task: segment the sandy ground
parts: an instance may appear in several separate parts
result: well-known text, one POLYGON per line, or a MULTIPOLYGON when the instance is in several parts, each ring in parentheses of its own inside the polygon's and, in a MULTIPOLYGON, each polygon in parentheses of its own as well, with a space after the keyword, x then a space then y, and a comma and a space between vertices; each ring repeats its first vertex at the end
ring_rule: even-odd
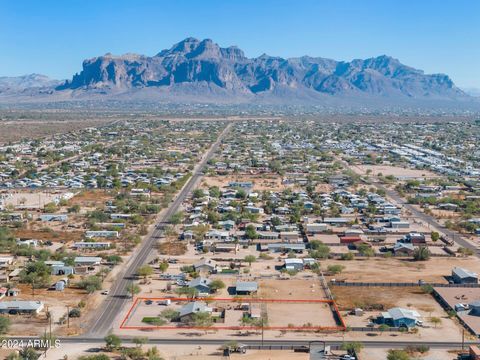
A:
POLYGON ((64 192, 59 191, 51 192, 43 192, 39 191, 35 192, 29 191, 10 191, 6 193, 11 195, 5 198, 5 206, 11 205, 15 206, 24 206, 30 208, 37 208, 41 209, 47 204, 51 202, 56 198, 59 198, 64 192))
POLYGON ((433 296, 426 294, 418 288, 392 288, 388 287, 368 288, 363 287, 359 288, 332 287, 332 291, 337 301, 338 306, 342 310, 358 307, 368 310, 369 307, 374 306, 376 310, 365 311, 363 316, 348 315, 342 311, 342 314, 348 326, 365 326, 370 322, 369 318, 376 318, 381 312, 393 307, 400 307, 418 311, 424 321, 425 327, 418 327, 420 337, 431 337, 440 336, 450 339, 459 339, 461 336, 461 328, 457 320, 448 318, 447 314, 433 296), (433 317, 437 317, 441 319, 441 324, 435 326, 429 319, 433 317))
POLYGON ((376 175, 380 173, 384 176, 392 175, 396 177, 411 178, 428 177, 426 178, 439 177, 439 175, 427 170, 419 170, 415 169, 384 165, 355 165, 354 168, 356 172, 362 175, 366 174, 367 170, 371 170, 371 174, 376 175))
POLYGON ((280 191, 290 186, 282 184, 282 180, 281 177, 274 175, 266 175, 244 175, 222 176, 210 176, 202 178, 202 186, 208 187, 213 186, 223 187, 227 187, 229 183, 234 181, 243 182, 248 182, 248 181, 253 183, 253 191, 262 191, 267 190, 276 191, 280 191))
MULTIPOLYGON (((460 303, 465 304, 470 304, 480 298, 480 288, 435 288, 438 294, 449 304, 451 308, 455 308, 455 305, 460 303)), ((471 328, 476 332, 480 334, 480 319, 477 315, 473 314, 469 311, 462 311, 457 313, 460 318, 471 328)))
MULTIPOLYGON (((415 355, 415 359, 428 360, 453 360, 457 358, 457 354, 443 349, 432 349, 428 353, 421 355, 419 354, 415 355)), ((384 349, 380 348, 379 349, 369 348, 364 348, 361 352, 361 358, 371 360, 385 360, 387 357, 388 349, 384 349)))
POLYGON ((462 267, 478 273, 480 273, 480 263, 479 259, 472 257, 461 258, 459 257, 443 257, 439 258, 433 257, 427 261, 421 262, 416 262, 410 259, 380 258, 374 258, 350 261, 334 260, 326 260, 321 262, 322 268, 326 269, 329 265, 338 264, 345 266, 345 269, 341 273, 334 276, 335 280, 341 280, 363 282, 416 282, 421 279, 430 282, 448 283, 444 276, 450 276, 453 267, 462 267))
MULTIPOLYGON (((334 327, 339 325, 336 323, 329 305, 322 303, 257 303, 254 305, 266 312, 268 319, 268 326, 273 327, 334 327), (295 314, 294 318, 291 314, 295 314)), ((186 305, 189 301, 180 301, 174 302, 169 306, 158 305, 155 301, 148 306, 145 301, 140 301, 133 309, 125 326, 151 326, 141 321, 145 317, 154 317, 159 316, 162 311, 168 308, 176 311, 180 310, 182 306, 186 305)), ((239 302, 215 301, 209 301, 208 306, 216 311, 219 309, 226 309, 224 320, 212 325, 212 329, 225 326, 232 327, 242 326, 240 321, 245 311, 235 309, 239 302)), ((168 323, 164 326, 173 326, 178 325, 178 323, 168 323)), ((160 329, 154 331, 160 331, 160 329)))

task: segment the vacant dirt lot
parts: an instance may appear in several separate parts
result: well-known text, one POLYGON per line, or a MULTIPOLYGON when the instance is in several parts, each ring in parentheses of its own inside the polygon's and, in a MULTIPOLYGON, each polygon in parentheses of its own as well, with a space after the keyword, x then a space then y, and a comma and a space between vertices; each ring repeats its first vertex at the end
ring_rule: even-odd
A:
POLYGON ((421 177, 425 177, 429 178, 434 177, 438 177, 438 175, 434 173, 427 170, 419 170, 394 166, 382 165, 358 165, 353 168, 356 172, 362 175, 366 174, 368 170, 371 170, 371 174, 376 175, 380 173, 384 176, 388 176, 391 175, 397 177, 409 177, 414 178, 421 177))
POLYGON ((431 297, 423 292, 420 288, 412 287, 401 288, 395 287, 354 287, 332 286, 331 290, 336 300, 339 309, 344 310, 349 310, 355 308, 369 309, 370 308, 379 310, 386 309, 384 310, 397 306, 403 300, 409 299, 408 301, 415 299, 422 300, 425 304, 425 306, 431 303, 431 297))
POLYGON ((6 121, 0 122, 0 143, 4 143, 18 141, 23 139, 40 138, 69 132, 90 127, 101 126, 110 121, 101 119, 95 120, 82 119, 77 121, 24 121, 20 120, 16 121, 6 121))
POLYGON ((268 279, 263 279, 259 281, 259 297, 269 299, 310 299, 315 300, 326 299, 318 278, 312 276, 312 279, 288 279, 284 280, 268 279))
POLYGON ((108 192, 104 190, 87 190, 79 193, 68 201, 70 206, 75 205, 79 205, 82 207, 90 207, 95 208, 104 205, 106 201, 113 199, 113 195, 108 192))
POLYGON ((337 280, 341 280, 361 282, 416 282, 421 279, 431 282, 447 283, 445 276, 450 276, 452 268, 456 266, 465 268, 478 273, 480 272, 480 262, 475 257, 461 258, 449 257, 443 258, 431 258, 427 261, 417 262, 410 259, 380 258, 373 258, 361 260, 346 261, 336 260, 327 260, 322 262, 322 268, 326 270, 329 265, 337 264, 346 267, 341 273, 331 277, 337 280))
POLYGON ((53 242, 60 242, 62 241, 66 243, 70 241, 80 241, 83 237, 84 232, 78 231, 47 231, 37 230, 22 229, 15 231, 15 236, 19 238, 34 239, 41 240, 45 240, 43 241, 49 240, 53 242))
POLYGON ((225 187, 231 182, 253 182, 253 191, 260 191, 267 190, 278 191, 283 190, 286 186, 282 184, 282 180, 281 177, 272 175, 239 175, 237 176, 214 176, 204 177, 202 181, 202 185, 204 184, 208 187, 212 186, 225 187))

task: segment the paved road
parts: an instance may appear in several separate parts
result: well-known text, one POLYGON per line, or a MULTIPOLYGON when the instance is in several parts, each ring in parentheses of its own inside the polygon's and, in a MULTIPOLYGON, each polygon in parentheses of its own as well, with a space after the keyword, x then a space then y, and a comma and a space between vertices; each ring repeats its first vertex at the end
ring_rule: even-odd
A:
MULTIPOLYGON (((130 282, 134 279, 136 271, 141 265, 145 263, 153 248, 157 240, 156 238, 163 233, 161 229, 156 227, 154 231, 145 239, 132 255, 129 261, 118 275, 110 290, 110 294, 103 302, 98 309, 90 326, 90 330, 86 334, 87 337, 102 337, 106 335, 112 327, 114 321, 117 316, 124 308, 127 302, 131 301, 125 289, 130 282)), ((203 172, 207 163, 213 156, 216 150, 233 125, 230 122, 202 158, 193 171, 192 175, 183 188, 177 195, 169 207, 159 219, 159 223, 163 223, 169 220, 172 215, 177 212, 180 206, 203 175, 203 172)))
MULTIPOLYGON (((396 341, 388 340, 366 340, 361 342, 366 348, 403 348, 407 346, 426 345, 432 348, 443 349, 460 349, 462 346, 462 342, 432 341, 408 341, 400 340, 396 341)), ((318 336, 312 339, 298 340, 279 339, 271 340, 263 340, 263 346, 275 348, 293 346, 301 346, 318 345, 324 342, 326 345, 337 346, 342 344, 344 340, 334 340, 324 339, 318 336)), ((192 345, 222 345, 232 339, 213 339, 191 338, 148 338, 148 344, 179 345, 187 344, 192 345)), ((64 344, 90 344, 94 347, 105 343, 102 337, 59 337, 60 342, 64 344)), ((239 337, 236 339, 239 343, 252 346, 262 346, 262 342, 260 339, 243 339, 239 337)), ((29 340, 39 339, 32 337, 9 337, 8 340, 22 340, 26 342, 29 340)), ((133 343, 132 337, 121 337, 123 343, 128 344, 133 343)), ((479 345, 479 341, 465 341, 465 347, 474 344, 479 345)))

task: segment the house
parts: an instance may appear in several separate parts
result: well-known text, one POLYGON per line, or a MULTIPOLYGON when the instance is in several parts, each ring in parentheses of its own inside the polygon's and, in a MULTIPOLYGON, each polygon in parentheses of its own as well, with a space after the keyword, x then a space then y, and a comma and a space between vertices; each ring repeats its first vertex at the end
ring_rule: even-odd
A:
POLYGON ((343 244, 350 244, 358 242, 363 240, 358 236, 340 236, 340 243, 343 244))
POLYGON ((70 275, 75 273, 75 271, 73 267, 71 266, 65 266, 63 265, 61 266, 56 265, 51 267, 51 275, 70 275))
POLYGON ((77 249, 105 249, 110 248, 110 242, 85 242, 81 241, 83 242, 76 242, 73 247, 77 249))
POLYGON ((407 229, 410 227, 410 223, 407 221, 391 221, 390 223, 390 227, 394 229, 407 229))
POLYGON ((416 326, 420 318, 420 314, 417 311, 413 310, 396 307, 388 310, 387 312, 383 312, 380 317, 380 322, 387 325, 394 327, 402 327, 411 328, 416 326))
POLYGON ((240 247, 239 244, 233 243, 223 243, 221 244, 217 243, 213 245, 213 251, 216 252, 238 252, 240 247))
POLYGON ((124 220, 128 219, 133 215, 129 214, 125 214, 113 213, 109 215, 112 220, 124 220))
POLYGON ((10 265, 14 263, 14 258, 11 256, 1 256, 0 259, 0 268, 4 268, 9 266, 10 265))
POLYGON ((257 231, 257 239, 260 240, 278 240, 279 238, 279 234, 278 232, 266 231, 257 231))
POLYGON ((64 222, 68 221, 68 215, 66 214, 41 214, 40 216, 40 220, 43 222, 49 222, 53 221, 64 222))
POLYGON ((309 234, 315 234, 324 232, 328 230, 328 225, 324 223, 308 223, 310 224, 306 224, 306 232, 309 234))
POLYGON ((253 206, 245 206, 244 209, 246 211, 253 214, 263 214, 265 209, 257 207, 253 206))
POLYGON ((206 272, 211 273, 216 272, 217 268, 217 264, 214 260, 208 259, 201 259, 201 260, 193 265, 194 268, 196 272, 206 272))
POLYGON ((63 266, 65 265, 63 261, 55 261, 52 260, 48 261, 44 261, 45 265, 50 266, 63 266))
POLYGON ((96 266, 101 264, 102 258, 100 257, 75 257, 74 262, 75 266, 96 266))
POLYGON ((299 233, 295 231, 282 231, 284 232, 280 232, 280 238, 283 240, 281 241, 290 242, 300 242, 301 240, 299 233))
POLYGON ((102 237, 103 238, 118 238, 119 236, 119 232, 117 231, 113 231, 102 230, 98 231, 86 231, 85 236, 85 237, 90 238, 102 237))
POLYGON ((425 244, 426 242, 425 235, 420 233, 409 233, 402 238, 403 242, 415 244, 425 244))
POLYGON ((188 287, 193 288, 197 290, 199 294, 209 294, 211 291, 210 286, 211 280, 207 278, 199 277, 188 282, 188 287))
POLYGON ((228 187, 233 188, 252 189, 253 187, 253 183, 251 182, 243 182, 233 181, 235 182, 230 182, 228 185, 228 187))
POLYGON ((18 239, 16 241, 17 245, 22 246, 26 246, 37 247, 38 245, 38 240, 34 239, 28 239, 24 240, 18 239))
POLYGON ((291 252, 301 253, 305 251, 306 247, 304 243, 275 243, 271 244, 268 244, 267 247, 268 251, 275 252, 288 252, 293 251, 291 252))
POLYGON ((458 267, 454 267, 452 270, 452 275, 451 275, 454 282, 454 283, 459 284, 474 284, 478 283, 478 277, 477 273, 475 273, 469 270, 462 268, 458 267))
POLYGON ((253 281, 237 281, 235 287, 235 291, 236 295, 249 295, 257 292, 258 290, 258 283, 253 281))
POLYGON ((224 241, 229 241, 230 239, 230 233, 226 231, 212 230, 211 230, 205 234, 205 239, 211 240, 224 241))
POLYGON ((397 242, 394 246, 393 249, 394 254, 397 255, 401 255, 412 256, 415 250, 415 249, 413 245, 414 244, 397 242))
POLYGON ((187 304, 180 309, 178 319, 179 317, 180 321, 185 322, 191 321, 192 317, 192 315, 196 313, 203 312, 211 313, 212 309, 208 307, 206 303, 202 302, 195 301, 187 304))
POLYGON ((348 224, 350 220, 346 218, 324 218, 323 222, 327 224, 328 224, 336 226, 340 226, 348 224))
POLYGON ((0 313, 3 314, 37 314, 41 312, 44 307, 44 303, 40 301, 31 301, 15 300, 13 301, 4 301, 0 302, 0 313))
POLYGON ((231 220, 224 220, 226 221, 221 221, 217 223, 225 230, 228 231, 234 228, 235 224, 235 222, 231 220))
POLYGON ((480 316, 480 300, 476 300, 469 304, 469 308, 470 310, 469 314, 471 315, 480 316))
POLYGON ((304 269, 304 264, 302 259, 294 258, 286 258, 285 261, 284 266, 286 270, 291 270, 300 271, 304 269))

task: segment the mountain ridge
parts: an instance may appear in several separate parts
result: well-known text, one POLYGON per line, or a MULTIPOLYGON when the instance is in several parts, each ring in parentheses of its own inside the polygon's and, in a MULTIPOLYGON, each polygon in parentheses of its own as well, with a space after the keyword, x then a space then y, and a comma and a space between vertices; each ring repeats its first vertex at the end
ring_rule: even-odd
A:
POLYGON ((263 54, 249 59, 238 46, 221 47, 209 39, 199 40, 190 36, 167 49, 162 50, 151 56, 131 53, 116 55, 109 53, 83 61, 81 71, 68 80, 36 88, 20 88, 8 93, 14 101, 17 95, 27 95, 29 100, 40 94, 45 101, 55 99, 67 100, 86 99, 119 99, 132 98, 140 100, 179 102, 199 102, 242 103, 248 102, 265 103, 306 103, 311 104, 336 103, 340 100, 347 102, 397 103, 426 101, 469 102, 473 99, 455 85, 447 74, 426 74, 421 70, 402 64, 399 60, 387 55, 348 61, 341 61, 320 57, 306 56, 285 58, 263 54))

